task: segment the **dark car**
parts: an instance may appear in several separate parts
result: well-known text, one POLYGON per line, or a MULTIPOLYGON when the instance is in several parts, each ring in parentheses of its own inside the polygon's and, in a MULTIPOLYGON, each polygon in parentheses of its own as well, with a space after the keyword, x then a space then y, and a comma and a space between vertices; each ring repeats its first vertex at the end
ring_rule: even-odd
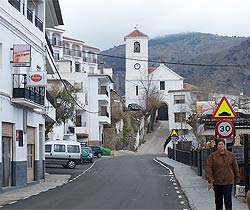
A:
POLYGON ((128 110, 131 111, 137 111, 141 110, 141 106, 140 106, 136 103, 131 103, 129 104, 128 105, 128 110))
POLYGON ((96 157, 101 158, 102 156, 102 151, 100 147, 98 146, 90 146, 93 152, 94 156, 98 156, 96 157))

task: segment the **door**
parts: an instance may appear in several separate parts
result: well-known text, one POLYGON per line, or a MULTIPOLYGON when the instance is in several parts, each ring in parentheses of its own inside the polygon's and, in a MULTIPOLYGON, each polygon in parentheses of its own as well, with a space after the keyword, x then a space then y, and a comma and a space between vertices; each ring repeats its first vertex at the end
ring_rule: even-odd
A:
POLYGON ((34 174, 35 168, 35 128, 28 127, 27 130, 27 181, 28 183, 34 180, 34 178, 35 172, 34 174))
POLYGON ((9 137, 3 137, 2 140, 2 186, 5 187, 10 186, 11 184, 11 144, 11 138, 9 137))
POLYGON ((12 144, 13 136, 13 124, 4 122, 2 124, 2 185, 3 187, 7 187, 12 185, 12 162, 13 158, 12 153, 12 148, 13 142, 12 144))
POLYGON ((167 121, 168 119, 168 108, 167 104, 162 104, 160 108, 158 110, 158 120, 163 120, 167 121))

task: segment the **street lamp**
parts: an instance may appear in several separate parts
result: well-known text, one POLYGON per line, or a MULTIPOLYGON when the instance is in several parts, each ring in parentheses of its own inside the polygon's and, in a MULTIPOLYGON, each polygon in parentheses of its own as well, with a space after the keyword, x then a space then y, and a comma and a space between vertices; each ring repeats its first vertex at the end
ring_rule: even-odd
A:
POLYGON ((60 105, 62 102, 62 95, 61 97, 60 93, 55 97, 56 101, 56 105, 60 105))

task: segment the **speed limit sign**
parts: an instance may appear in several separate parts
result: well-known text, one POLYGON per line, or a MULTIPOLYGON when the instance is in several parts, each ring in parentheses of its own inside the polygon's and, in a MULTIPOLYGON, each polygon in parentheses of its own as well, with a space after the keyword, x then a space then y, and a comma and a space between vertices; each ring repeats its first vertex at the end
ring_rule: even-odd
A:
POLYGON ((234 125, 230 120, 224 119, 222 120, 220 120, 216 125, 216 134, 220 135, 218 136, 222 138, 227 138, 231 137, 234 133, 234 125))

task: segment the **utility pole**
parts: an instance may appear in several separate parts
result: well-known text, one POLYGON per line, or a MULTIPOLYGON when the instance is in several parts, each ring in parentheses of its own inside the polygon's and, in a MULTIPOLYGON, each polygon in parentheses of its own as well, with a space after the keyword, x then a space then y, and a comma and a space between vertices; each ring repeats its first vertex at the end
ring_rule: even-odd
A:
POLYGON ((244 161, 244 178, 245 188, 245 192, 246 194, 249 189, 249 136, 248 134, 244 134, 244 161))

